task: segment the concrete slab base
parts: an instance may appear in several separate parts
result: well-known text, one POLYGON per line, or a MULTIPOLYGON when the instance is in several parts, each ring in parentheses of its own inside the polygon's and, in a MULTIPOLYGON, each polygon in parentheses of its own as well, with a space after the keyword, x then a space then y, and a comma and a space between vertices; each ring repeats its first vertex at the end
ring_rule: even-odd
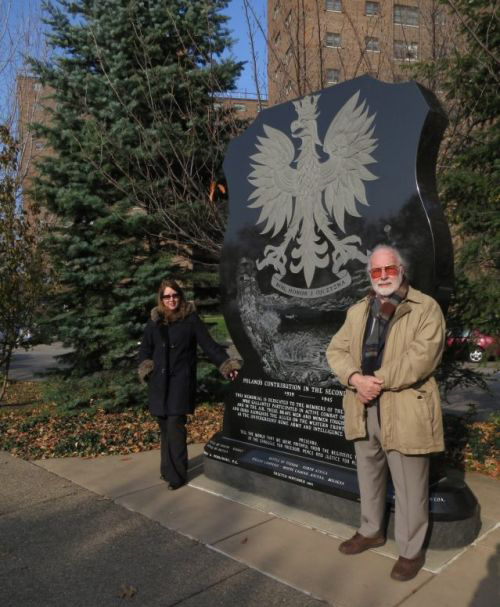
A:
MULTIPOLYGON (((209 479, 228 486, 227 492, 233 488, 245 492, 269 497, 285 506, 317 515, 326 519, 332 519, 354 527, 358 526, 360 518, 360 503, 354 501, 305 487, 243 468, 222 462, 205 456, 204 465, 204 473, 209 479)), ((427 548, 444 550, 460 548, 469 544, 477 537, 481 530, 480 512, 477 504, 473 516, 463 520, 447 521, 431 520, 430 529, 427 548)), ((394 514, 390 513, 387 532, 389 538, 394 538, 394 514)))
MULTIPOLYGON (((272 498, 244 491, 224 483, 212 479, 203 474, 198 476, 190 482, 190 486, 212 494, 247 506, 302 526, 331 536, 340 540, 345 540, 352 536, 359 521, 359 505, 348 502, 347 503, 358 507, 355 511, 357 518, 353 517, 354 521, 352 525, 335 519, 295 507, 272 498)), ((445 566, 464 551, 464 547, 437 549, 430 546, 426 553, 426 563, 424 569, 430 572, 437 573, 445 566)), ((388 540, 384 546, 373 551, 393 559, 398 559, 398 553, 393 534, 393 528, 390 527, 388 540)), ((495 522, 489 519, 482 519, 478 535, 483 536, 495 527, 495 522)))

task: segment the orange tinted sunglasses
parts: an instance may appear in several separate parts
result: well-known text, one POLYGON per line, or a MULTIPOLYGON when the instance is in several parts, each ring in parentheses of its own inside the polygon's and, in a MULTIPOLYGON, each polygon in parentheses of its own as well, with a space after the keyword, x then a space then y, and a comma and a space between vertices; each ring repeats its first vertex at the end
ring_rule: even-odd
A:
POLYGON ((395 265, 387 265, 389 266, 373 268, 369 270, 370 275, 372 279, 377 279, 381 277, 383 272, 388 276, 397 276, 399 272, 399 267, 401 266, 395 265))

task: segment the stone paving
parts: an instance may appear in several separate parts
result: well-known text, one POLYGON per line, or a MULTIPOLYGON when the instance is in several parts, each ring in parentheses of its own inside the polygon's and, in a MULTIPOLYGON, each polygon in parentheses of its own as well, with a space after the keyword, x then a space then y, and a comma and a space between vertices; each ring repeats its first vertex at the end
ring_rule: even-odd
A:
MULTIPOLYGON (((224 490, 226 494, 203 475, 202 458, 202 445, 192 445, 190 449, 190 485, 170 493, 158 476, 159 453, 155 451, 125 456, 109 456, 92 459, 70 458, 38 461, 34 464, 111 501, 130 512, 138 513, 172 532, 206 546, 216 553, 286 586, 303 593, 305 606, 313 597, 330 605, 348 607, 402 607, 434 604, 457 607, 489 607, 497 603, 500 555, 500 501, 497 481, 474 473, 466 475, 466 481, 479 500, 483 526, 477 540, 471 545, 461 549, 449 551, 428 550, 425 567, 414 580, 404 583, 392 581, 388 576, 397 555, 393 544, 352 557, 346 557, 337 551, 339 543, 354 532, 352 528, 282 506, 264 499, 224 490)), ((244 606, 252 604, 243 596, 236 604, 244 606)))

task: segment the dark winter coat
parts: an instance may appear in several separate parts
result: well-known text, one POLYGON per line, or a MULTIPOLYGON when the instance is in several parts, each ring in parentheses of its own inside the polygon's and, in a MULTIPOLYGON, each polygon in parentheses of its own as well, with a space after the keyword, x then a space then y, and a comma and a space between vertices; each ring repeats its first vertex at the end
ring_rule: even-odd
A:
POLYGON ((204 324, 196 313, 192 304, 183 302, 178 310, 167 319, 162 314, 159 308, 153 308, 150 319, 146 324, 139 352, 139 375, 148 382, 148 402, 151 413, 156 416, 177 415, 193 413, 195 406, 197 355, 197 345, 201 347, 212 363, 219 367, 229 359, 225 349, 213 340, 204 324))

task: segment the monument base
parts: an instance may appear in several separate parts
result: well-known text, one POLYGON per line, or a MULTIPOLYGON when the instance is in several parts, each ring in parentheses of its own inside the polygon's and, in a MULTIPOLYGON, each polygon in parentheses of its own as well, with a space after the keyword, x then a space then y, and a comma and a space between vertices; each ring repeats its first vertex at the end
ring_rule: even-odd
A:
MULTIPOLYGON (((290 506, 357 527, 360 519, 359 492, 355 470, 244 443, 217 434, 205 446, 204 472, 207 477, 240 490, 271 498, 290 506)), ((477 537, 480 527, 479 506, 475 497, 463 481, 444 477, 431 485, 429 501, 430 513, 430 531, 427 545, 434 549, 457 548, 469 544, 477 537)), ((388 504, 390 508, 388 535, 393 538, 394 516, 393 512, 394 496, 393 488, 388 486, 388 504)))

